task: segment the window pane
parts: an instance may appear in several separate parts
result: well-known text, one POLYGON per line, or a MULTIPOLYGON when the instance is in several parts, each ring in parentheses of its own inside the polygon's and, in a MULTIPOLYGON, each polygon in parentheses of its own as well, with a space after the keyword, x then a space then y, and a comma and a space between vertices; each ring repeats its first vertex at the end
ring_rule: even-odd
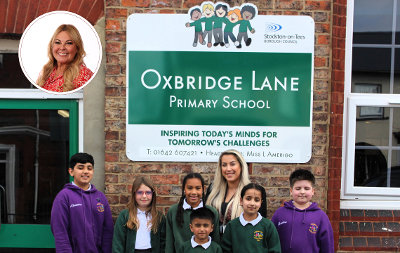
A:
POLYGON ((390 93, 390 81, 391 59, 391 49, 381 48, 353 48, 352 73, 352 93, 390 93), (370 84, 376 86, 380 86, 380 89, 374 88, 370 88, 364 86, 370 84), (357 88, 355 84, 360 84, 357 88))
MULTIPOLYGON (((393 125, 392 146, 398 147, 396 146, 400 147, 400 108, 393 108, 393 125)), ((398 160, 399 162, 400 160, 400 159, 398 160)))
POLYGON ((68 168, 69 148, 69 119, 67 115, 62 116, 58 110, 20 110, 0 109, 0 153, 6 157, 6 162, 0 162, 0 183, 5 189, 6 203, 1 205, 1 224, 49 224, 52 205, 55 197, 58 193, 69 180, 68 168))
POLYGON ((354 179, 354 186, 379 187, 379 185, 382 185, 381 179, 379 175, 382 173, 387 171, 387 158, 388 154, 387 150, 381 150, 374 146, 366 143, 356 143, 355 156, 354 179))
POLYGON ((388 152, 383 150, 376 149, 365 150, 356 148, 355 176, 354 186, 375 187, 389 187, 400 188, 400 166, 396 165, 399 161, 398 156, 399 151, 392 151, 392 166, 389 168, 386 167, 386 160, 382 160, 387 156, 388 152))
POLYGON ((396 44, 400 44, 400 6, 399 2, 397 2, 396 19, 396 35, 395 33, 396 40, 396 44))
POLYGON ((374 146, 389 146, 389 109, 381 107, 357 107, 356 137, 356 143, 366 143, 363 145, 374 146))
POLYGON ((391 162, 390 166, 392 169, 392 170, 397 167, 399 167, 400 170, 400 150, 393 150, 392 153, 391 162))
POLYGON ((365 107, 357 106, 356 135, 354 173, 354 186, 373 187, 400 187, 400 148, 400 133, 400 108, 376 107, 365 107), (392 125, 390 119, 393 114, 392 125))
POLYGON ((353 41, 354 44, 391 44, 392 38, 393 1, 394 0, 355 0, 354 5, 354 18, 353 41))
POLYGON ((25 76, 20 66, 19 62, 18 53, 5 53, 0 55, 0 88, 14 88, 12 89, 21 88, 25 89, 30 88, 35 88, 25 76))
POLYGON ((393 94, 400 94, 400 49, 396 48, 398 49, 395 49, 395 53, 394 76, 394 83, 393 94))

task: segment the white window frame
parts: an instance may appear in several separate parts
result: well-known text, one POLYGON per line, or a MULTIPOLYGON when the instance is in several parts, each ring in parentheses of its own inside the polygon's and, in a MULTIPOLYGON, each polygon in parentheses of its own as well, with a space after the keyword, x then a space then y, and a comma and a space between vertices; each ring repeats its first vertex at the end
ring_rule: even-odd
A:
MULTIPOLYGON (((340 209, 352 209, 395 210, 400 210, 399 188, 367 187, 362 187, 354 186, 354 167, 355 151, 356 129, 357 106, 396 107, 400 107, 400 94, 371 94, 351 93, 352 69, 353 28, 354 12, 354 0, 347 0, 347 19, 346 36, 345 71, 344 100, 343 123, 342 167, 341 196, 340 209)), ((391 109, 390 122, 390 127, 392 126, 393 114, 391 109)), ((395 74, 392 67, 391 75, 395 74)), ((394 13, 396 9, 396 2, 394 5, 394 13)), ((392 51, 392 60, 395 57, 392 51)), ((391 146, 391 137, 388 145, 391 146)), ((397 150, 394 146, 391 150, 397 150)), ((390 79, 393 80, 393 75, 390 79)))

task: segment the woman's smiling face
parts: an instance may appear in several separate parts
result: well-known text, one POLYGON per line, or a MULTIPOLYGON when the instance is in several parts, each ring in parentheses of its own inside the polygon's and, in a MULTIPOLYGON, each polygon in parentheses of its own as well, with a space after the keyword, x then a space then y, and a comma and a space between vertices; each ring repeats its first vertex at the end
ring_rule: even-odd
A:
POLYGON ((54 40, 52 53, 54 58, 56 59, 58 66, 62 65, 66 65, 70 63, 75 57, 78 50, 77 49, 76 43, 74 42, 70 36, 66 31, 61 31, 63 32, 58 33, 54 40))
POLYGON ((221 161, 222 176, 229 182, 236 183, 241 180, 240 179, 241 175, 241 169, 242 171, 241 165, 234 154, 227 154, 222 156, 221 161))

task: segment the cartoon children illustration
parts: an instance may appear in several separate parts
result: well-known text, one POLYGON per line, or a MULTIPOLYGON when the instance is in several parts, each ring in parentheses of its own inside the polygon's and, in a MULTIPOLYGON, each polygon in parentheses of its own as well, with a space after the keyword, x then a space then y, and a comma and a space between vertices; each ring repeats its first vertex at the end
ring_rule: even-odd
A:
POLYGON ((229 11, 227 17, 229 18, 225 22, 226 25, 224 31, 224 35, 225 47, 227 48, 230 46, 228 42, 229 42, 228 36, 231 39, 235 46, 237 46, 240 44, 239 43, 233 33, 233 28, 240 23, 237 22, 241 20, 242 20, 241 14, 239 9, 236 9, 229 11))
MULTIPOLYGON (((213 22, 214 16, 214 7, 212 3, 210 2, 205 2, 202 8, 203 9, 203 13, 202 13, 204 17, 199 21, 204 22, 205 22, 205 29, 203 33, 203 41, 208 35, 208 40, 207 47, 211 48, 210 47, 212 46, 211 42, 212 38, 213 22)), ((204 42, 203 45, 205 44, 204 42)))
POLYGON ((248 38, 247 31, 248 28, 253 35, 255 32, 254 28, 252 28, 249 20, 253 19, 256 13, 256 8, 251 5, 243 5, 241 9, 241 15, 243 19, 238 23, 240 23, 238 37, 237 35, 237 40, 239 43, 239 45, 237 45, 237 48, 241 48, 241 41, 243 37, 245 43, 248 47, 251 43, 251 38, 248 38))
POLYGON ((227 20, 226 16, 228 11, 228 7, 226 4, 222 3, 217 3, 215 10, 215 16, 213 20, 214 22, 213 31, 214 39, 215 41, 214 46, 218 46, 219 45, 224 46, 223 37, 222 23, 226 22, 227 20))
POLYGON ((200 20, 201 16, 202 16, 201 11, 199 8, 195 8, 191 10, 190 14, 191 18, 194 22, 190 23, 188 22, 185 24, 187 28, 188 27, 194 26, 195 28, 195 34, 194 38, 193 47, 196 47, 197 45, 198 40, 199 42, 199 43, 203 44, 203 38, 202 25, 200 20))

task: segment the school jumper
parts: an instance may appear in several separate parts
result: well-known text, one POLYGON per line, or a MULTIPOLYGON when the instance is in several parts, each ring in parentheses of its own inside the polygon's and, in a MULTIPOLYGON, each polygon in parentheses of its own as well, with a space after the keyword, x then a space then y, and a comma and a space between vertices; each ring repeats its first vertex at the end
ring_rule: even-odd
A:
MULTIPOLYGON (((126 225, 129 219, 129 209, 124 209, 119 215, 115 225, 112 249, 112 253, 123 253, 125 252, 130 253, 134 253, 135 249, 135 244, 136 240, 137 230, 128 228, 126 225)), ((154 234, 152 230, 150 233, 151 242, 151 247, 152 253, 165 253, 165 216, 160 213, 161 220, 157 228, 157 232, 154 234)))
MULTIPOLYGON (((177 212, 178 208, 178 204, 174 204, 167 212, 166 235, 166 247, 165 251, 168 253, 172 253, 177 252, 180 246, 186 241, 190 240, 193 234, 190 229, 190 215, 193 209, 187 209, 183 211, 183 216, 184 222, 182 227, 177 224, 176 217, 177 212)), ((206 205, 206 207, 213 211, 215 217, 214 228, 213 232, 209 233, 215 243, 219 244, 219 235, 218 228, 219 226, 218 213, 215 208, 210 206, 206 205)), ((199 206, 195 209, 203 207, 202 201, 199 206)))
POLYGON ((297 208, 293 205, 293 201, 284 202, 284 206, 279 208, 275 213, 271 219, 278 231, 283 253, 334 253, 334 242, 333 231, 328 216, 317 205, 314 201, 309 207, 303 210, 297 208))
POLYGON ((263 217, 258 212, 258 217, 252 221, 249 222, 243 219, 243 212, 240 216, 232 220, 227 224, 223 238, 221 243, 221 247, 224 253, 273 253, 280 253, 281 251, 279 236, 273 223, 269 220, 263 217))
POLYGON ((109 204, 104 194, 96 189, 92 183, 90 189, 86 191, 71 183, 67 183, 64 187, 57 195, 53 203, 51 214, 51 230, 54 236, 56 249, 57 253, 64 252, 73 253, 71 252, 84 253, 110 253, 112 248, 113 227, 114 227, 109 204))
POLYGON ((222 249, 221 248, 217 243, 213 242, 211 237, 209 235, 209 241, 206 243, 201 245, 195 242, 194 240, 194 236, 191 237, 193 238, 189 241, 184 242, 179 249, 177 253, 222 253, 222 249))

